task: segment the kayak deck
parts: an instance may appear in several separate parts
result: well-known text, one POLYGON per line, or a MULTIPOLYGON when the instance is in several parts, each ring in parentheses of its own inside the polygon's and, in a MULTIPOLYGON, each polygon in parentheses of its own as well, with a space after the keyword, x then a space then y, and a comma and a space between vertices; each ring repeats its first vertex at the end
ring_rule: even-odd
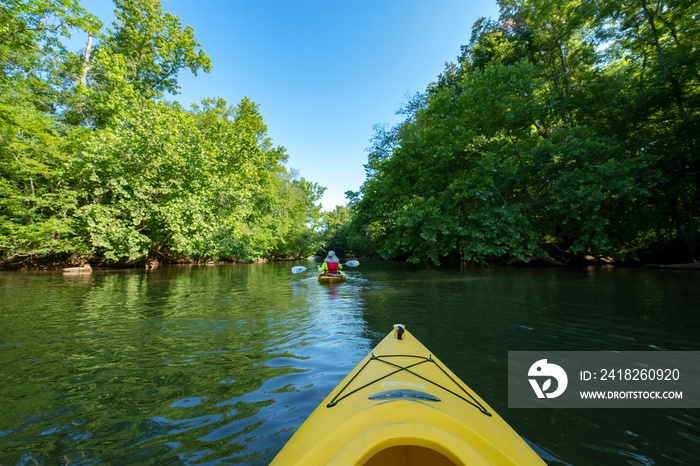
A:
POLYGON ((341 272, 337 274, 319 274, 318 278, 319 282, 324 283, 334 283, 341 282, 346 280, 346 274, 342 272, 341 272))
POLYGON ((327 397, 298 430, 274 460, 273 465, 406 465, 539 464, 545 464, 519 435, 479 397, 406 330, 400 338, 396 329, 381 341, 327 397))

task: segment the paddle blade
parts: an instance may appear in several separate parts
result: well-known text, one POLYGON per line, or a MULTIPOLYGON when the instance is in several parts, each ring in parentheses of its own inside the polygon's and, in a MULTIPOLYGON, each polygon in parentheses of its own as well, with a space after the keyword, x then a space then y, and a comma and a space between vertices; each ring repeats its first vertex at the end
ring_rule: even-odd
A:
POLYGON ((355 267, 359 266, 359 261, 355 260, 350 260, 352 261, 349 261, 345 264, 343 265, 346 265, 350 267, 355 267))
POLYGON ((308 268, 301 266, 294 266, 296 267, 292 267, 291 271, 295 274, 303 272, 308 268))

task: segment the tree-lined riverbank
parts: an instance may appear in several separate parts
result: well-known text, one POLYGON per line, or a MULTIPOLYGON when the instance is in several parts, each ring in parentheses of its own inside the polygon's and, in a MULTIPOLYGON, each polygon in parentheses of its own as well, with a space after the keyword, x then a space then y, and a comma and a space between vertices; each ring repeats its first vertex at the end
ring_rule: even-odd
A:
POLYGON ((474 25, 471 41, 427 90, 411 99, 402 110, 406 121, 392 128, 378 125, 366 168, 368 178, 357 193, 351 193, 352 218, 344 228, 337 227, 338 238, 351 251, 416 261, 477 260, 500 258, 610 256, 614 259, 689 262, 700 253, 700 30, 696 26, 700 8, 698 2, 653 2, 500 0, 501 16, 496 20, 482 19, 474 25))
POLYGON ((235 106, 213 97, 187 109, 164 98, 177 92, 179 71, 208 72, 212 66, 190 27, 183 27, 178 17, 162 11, 158 0, 115 1, 117 22, 107 28, 80 7, 77 1, 10 0, 4 3, 0 20, 0 161, 0 260, 5 266, 24 267, 87 261, 127 265, 144 263, 216 259, 239 260, 280 257, 297 257, 313 252, 316 238, 313 228, 321 210, 317 203, 324 189, 285 167, 285 148, 273 145, 256 103, 246 97, 235 106), (69 51, 63 42, 71 34, 87 39, 85 50, 69 51))
POLYGON ((322 214, 318 202, 325 189, 286 166, 286 149, 273 145, 257 105, 247 97, 234 106, 217 97, 186 108, 165 98, 178 92, 178 72, 207 73, 212 66, 190 27, 184 27, 178 17, 162 11, 159 0, 115 0, 117 21, 107 28, 80 7, 78 0, 5 0, 0 20, 0 267, 26 268, 87 262, 116 266, 215 260, 238 261, 303 257, 330 249, 347 255, 439 263, 445 261, 526 261, 536 256, 575 263, 591 258, 639 263, 681 263, 700 258, 700 31, 697 27, 698 2, 650 2, 500 0, 501 17, 476 21, 470 41, 427 89, 411 98, 400 112, 406 119, 395 127, 377 125, 366 165, 366 180, 357 192, 348 192, 350 204, 322 214), (86 38, 85 49, 69 51, 64 40, 71 34, 86 38))

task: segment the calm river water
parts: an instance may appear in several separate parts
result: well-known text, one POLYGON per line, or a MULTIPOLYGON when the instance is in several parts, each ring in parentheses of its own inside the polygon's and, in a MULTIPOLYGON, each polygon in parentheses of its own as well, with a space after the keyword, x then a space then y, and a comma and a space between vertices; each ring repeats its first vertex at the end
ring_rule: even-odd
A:
POLYGON ((202 267, 170 267, 151 271, 96 271, 86 276, 65 276, 59 272, 0 273, 0 465, 87 464, 267 464, 322 399, 396 323, 402 323, 519 432, 549 464, 598 465, 700 464, 700 409, 508 409, 507 404, 507 352, 515 350, 700 350, 700 272, 599 268, 575 269, 534 269, 445 265, 440 267, 374 262, 349 270, 346 284, 319 285, 312 270, 292 276, 290 266, 313 264, 302 262, 202 267))

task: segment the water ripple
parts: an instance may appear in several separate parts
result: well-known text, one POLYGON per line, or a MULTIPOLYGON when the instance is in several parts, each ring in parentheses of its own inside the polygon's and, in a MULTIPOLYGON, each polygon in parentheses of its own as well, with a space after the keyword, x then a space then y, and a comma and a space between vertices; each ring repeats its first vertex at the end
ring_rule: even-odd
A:
POLYGON ((4 275, 0 313, 0 397, 5 404, 0 422, 0 464, 267 464, 318 404, 395 323, 405 323, 445 363, 493 406, 550 464, 698 464, 700 418, 689 410, 509 410, 506 405, 507 350, 698 350, 700 323, 696 276, 659 274, 636 271, 540 270, 492 268, 434 268, 387 263, 367 264, 351 272, 347 283, 321 287, 314 276, 289 277, 289 264, 259 264, 218 267, 172 267, 153 272, 97 272, 75 281, 58 274, 4 275))

